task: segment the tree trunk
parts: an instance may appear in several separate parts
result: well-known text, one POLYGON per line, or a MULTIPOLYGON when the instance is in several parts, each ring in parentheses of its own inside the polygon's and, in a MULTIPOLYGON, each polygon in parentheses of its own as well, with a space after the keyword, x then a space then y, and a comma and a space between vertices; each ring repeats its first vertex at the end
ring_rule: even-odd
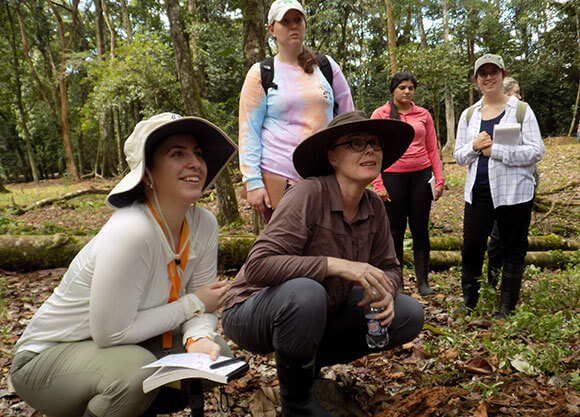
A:
POLYGON ((423 22, 422 5, 419 3, 417 6, 418 10, 417 15, 417 22, 420 36, 420 40, 421 48, 426 49, 427 47, 427 38, 423 22))
POLYGON ((112 25, 107 6, 106 0, 101 0, 102 16, 104 17, 104 21, 109 31, 109 46, 110 60, 113 61, 115 57, 114 52, 115 52, 116 38, 116 33, 112 25))
MULTIPOLYGON (((576 126, 576 118, 578 110, 580 99, 580 76, 579 79, 576 99, 573 108, 572 118, 569 130, 567 136, 572 136, 573 131, 576 126)), ((575 18, 576 26, 577 46, 580 51, 580 29, 579 8, 576 8, 576 13, 575 18)))
POLYGON ((265 49, 266 39, 264 29, 265 20, 264 0, 242 0, 243 24, 243 41, 244 75, 255 62, 259 62, 265 58, 265 49))
POLYGON ((133 33, 132 26, 126 0, 121 0, 120 2, 121 8, 121 12, 126 33, 127 33, 127 39, 129 43, 132 43, 133 39, 133 33))
POLYGON ((0 178, 0 194, 4 194, 11 193, 11 191, 5 187, 1 176, 0 178))
POLYGON ((391 71, 392 75, 393 75, 399 72, 396 54, 397 41, 396 36, 394 18, 393 13, 392 4, 391 0, 385 0, 386 7, 387 11, 387 17, 388 39, 388 48, 391 67, 391 71))
POLYGON ((22 94, 22 84, 20 76, 20 62, 19 57, 21 52, 17 50, 16 43, 16 37, 14 23, 9 5, 5 3, 7 14, 9 20, 10 34, 9 44, 12 56, 12 64, 15 83, 16 100, 20 122, 20 126, 22 130, 24 138, 28 159, 33 180, 37 184, 39 181, 39 175, 33 149, 31 135, 28 126, 28 115, 25 109, 22 94))
MULTIPOLYGON (((95 10, 95 27, 96 39, 97 61, 99 65, 103 63, 104 45, 104 27, 103 14, 101 4, 101 0, 94 0, 95 10)), ((107 139, 106 116, 103 112, 98 115, 98 131, 99 135, 95 154, 94 171, 94 177, 102 177, 102 171, 100 174, 99 171, 101 152, 104 143, 107 139)))
MULTIPOLYGON (((454 101, 451 89, 447 81, 445 81, 445 107, 447 135, 445 146, 443 148, 442 152, 452 154, 455 146, 455 122, 454 101)), ((446 47, 449 43, 449 25, 448 4, 448 0, 443 0, 442 8, 443 12, 443 40, 446 47)))
POLYGON ((218 195, 218 206, 219 210, 217 218, 219 225, 222 226, 236 222, 239 222, 241 219, 238 208, 238 205, 231 177, 231 173, 228 167, 217 177, 215 183, 216 191, 218 195))
POLYGON ((203 61, 199 59, 198 49, 199 37, 199 33, 198 24, 199 26, 196 0, 187 0, 187 8, 189 16, 190 25, 189 28, 189 37, 190 49, 195 75, 200 92, 200 97, 205 97, 207 94, 206 78, 203 65, 203 61))
POLYGON ((196 82, 192 59, 187 37, 187 34, 181 13, 180 5, 178 0, 165 0, 166 8, 169 21, 172 40, 176 57, 178 74, 183 99, 187 115, 207 117, 202 105, 199 93, 199 88, 196 82))
POLYGON ((60 114, 61 124, 60 128, 65 157, 66 168, 71 180, 77 182, 80 180, 74 158, 73 149, 70 135, 70 131, 68 109, 68 94, 66 82, 67 61, 67 57, 72 40, 74 36, 79 2, 81 0, 75 0, 72 9, 72 23, 69 29, 69 38, 67 39, 63 21, 55 6, 51 0, 46 0, 56 18, 59 35, 61 50, 61 58, 58 77, 60 98, 60 114))
MULTIPOLYGON (((243 48, 244 76, 253 64, 262 60, 265 58, 265 50, 266 40, 264 30, 265 19, 264 0, 242 0, 243 26, 243 48)), ((256 210, 252 210, 252 230, 254 234, 258 235, 265 225, 262 214, 256 210)))
POLYGON ((55 106, 47 94, 46 89, 38 74, 36 70, 30 54, 28 43, 28 38, 25 27, 23 19, 19 11, 19 6, 16 0, 12 0, 12 3, 15 10, 18 18, 22 42, 23 53, 25 57, 29 67, 32 76, 43 99, 48 106, 52 114, 56 116, 55 106))
MULTIPOLYGON (((208 118, 202 103, 193 65, 191 54, 184 23, 181 14, 180 4, 178 0, 166 0, 167 15, 169 20, 172 39, 176 56, 178 73, 183 98, 187 114, 190 115, 200 115, 204 118, 208 118)), ((240 219, 236 197, 229 172, 226 168, 220 175, 215 182, 220 210, 218 217, 220 224, 227 224, 235 222, 240 219)))
POLYGON ((116 172, 119 176, 123 171, 124 167, 123 160, 123 155, 121 133, 121 128, 120 111, 118 106, 114 106, 112 109, 113 117, 113 124, 115 136, 116 149, 117 163, 117 167, 116 172))
POLYGON ((65 152, 65 162, 67 171, 70 177, 71 181, 76 182, 80 179, 74 159, 74 156, 72 144, 70 136, 70 130, 68 112, 68 95, 65 78, 66 76, 66 60, 64 57, 60 65, 59 77, 59 86, 61 101, 60 99, 61 109, 61 131, 63 147, 65 152))

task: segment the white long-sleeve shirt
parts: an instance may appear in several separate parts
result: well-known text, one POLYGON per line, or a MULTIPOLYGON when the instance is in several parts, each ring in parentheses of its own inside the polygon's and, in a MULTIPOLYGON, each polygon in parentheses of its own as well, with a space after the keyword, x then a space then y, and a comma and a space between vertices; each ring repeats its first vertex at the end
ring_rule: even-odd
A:
MULTIPOLYGON (((35 314, 15 347, 15 352, 26 350, 38 353, 59 343, 80 341, 92 339, 101 347, 128 344, 136 344, 182 326, 184 344, 188 337, 197 338, 207 336, 213 339, 217 325, 217 315, 206 313, 186 321, 182 304, 176 301, 168 303, 171 286, 167 265, 173 259, 166 238, 147 205, 136 203, 131 206, 117 210, 97 235, 77 254, 57 288, 35 314)), ((190 232, 190 245, 187 265, 182 277, 180 295, 192 293, 200 287, 216 280, 217 269, 218 227, 215 217, 205 209, 192 207, 187 212, 186 219, 190 232)))
MULTIPOLYGON (((523 121, 517 145, 492 144, 488 167, 490 190, 494 207, 519 204, 529 201, 533 198, 535 181, 533 174, 535 164, 542 159, 545 150, 538 124, 532 109, 528 104, 523 121)), ((459 165, 469 165, 465 183, 464 198, 466 202, 472 204, 472 194, 477 172, 477 167, 480 153, 473 150, 473 142, 480 132, 482 99, 476 103, 468 126, 466 118, 467 109, 463 111, 458 126, 458 130, 454 152, 455 159, 459 165)), ((499 124, 517 123, 516 112, 518 98, 511 96, 505 106, 505 113, 499 124)))

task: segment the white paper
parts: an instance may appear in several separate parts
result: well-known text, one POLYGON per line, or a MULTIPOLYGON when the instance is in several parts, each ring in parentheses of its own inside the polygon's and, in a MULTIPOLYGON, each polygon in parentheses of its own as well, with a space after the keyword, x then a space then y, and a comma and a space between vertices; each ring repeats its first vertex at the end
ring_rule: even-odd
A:
POLYGON ((436 196, 435 179, 434 175, 433 173, 431 177, 428 181, 428 182, 430 185, 432 193, 433 198, 435 201, 436 196))
POLYGON ((220 356, 218 358, 215 362, 211 360, 208 354, 200 353, 184 353, 180 354, 174 354, 168 355, 150 364, 143 366, 143 368, 162 367, 174 367, 195 369, 207 372, 226 376, 237 369, 244 365, 244 361, 237 361, 219 368, 214 369, 210 369, 211 364, 220 362, 231 358, 220 356))
POLYGON ((493 142, 498 144, 509 145, 517 145, 520 133, 520 123, 512 123, 510 124, 499 124, 494 126, 493 142))

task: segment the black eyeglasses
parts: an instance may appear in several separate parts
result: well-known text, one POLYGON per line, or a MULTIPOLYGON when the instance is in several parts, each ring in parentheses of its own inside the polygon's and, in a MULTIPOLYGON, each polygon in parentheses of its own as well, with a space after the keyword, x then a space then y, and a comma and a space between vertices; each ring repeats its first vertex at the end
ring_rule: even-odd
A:
POLYGON ((330 149, 333 149, 339 146, 349 145, 352 150, 356 152, 362 152, 366 149, 369 144, 373 150, 376 151, 382 150, 384 145, 382 141, 376 138, 372 139, 366 139, 356 138, 349 141, 341 143, 335 145, 330 149))
POLYGON ((500 73, 500 69, 496 67, 497 68, 494 68, 488 72, 486 72, 482 70, 477 72, 478 77, 483 78, 481 79, 486 79, 488 76, 495 77, 500 73))

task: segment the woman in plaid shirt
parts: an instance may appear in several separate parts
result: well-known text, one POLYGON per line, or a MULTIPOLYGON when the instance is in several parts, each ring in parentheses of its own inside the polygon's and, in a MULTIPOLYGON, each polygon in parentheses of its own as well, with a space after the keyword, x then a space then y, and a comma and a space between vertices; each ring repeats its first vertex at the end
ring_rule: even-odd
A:
POLYGON ((526 106, 518 140, 515 145, 494 143, 492 139, 495 124, 517 124, 516 112, 519 100, 514 96, 509 96, 502 92, 502 83, 507 74, 502 57, 498 55, 486 54, 476 61, 474 71, 475 82, 484 96, 476 104, 462 113, 459 123, 454 155, 459 165, 468 165, 464 196, 465 200, 462 260, 462 286, 464 302, 467 309, 473 309, 477 304, 480 284, 476 277, 481 276, 486 245, 494 220, 498 224, 503 263, 500 310, 496 318, 504 318, 513 311, 518 301, 524 267, 524 261, 528 246, 527 237, 533 203, 534 189, 534 165, 543 158, 544 148, 536 118, 530 107, 526 106))

